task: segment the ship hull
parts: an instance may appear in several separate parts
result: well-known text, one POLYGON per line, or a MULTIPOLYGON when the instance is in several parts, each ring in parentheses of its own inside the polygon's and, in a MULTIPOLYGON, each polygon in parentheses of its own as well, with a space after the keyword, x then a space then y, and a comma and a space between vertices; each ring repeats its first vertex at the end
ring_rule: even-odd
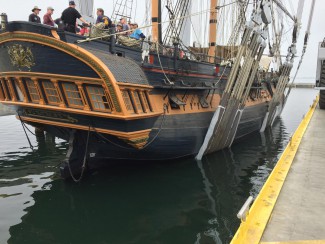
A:
MULTIPOLYGON (((213 112, 194 113, 185 115, 168 115, 164 118, 160 118, 155 121, 137 121, 141 128, 146 124, 152 124, 153 129, 150 133, 147 145, 142 149, 133 148, 127 144, 113 136, 106 135, 95 131, 90 131, 90 137, 88 149, 88 153, 92 159, 105 160, 124 160, 141 161, 145 160, 156 161, 154 160, 162 161, 195 156, 198 152, 202 144, 210 123, 213 112)), ((267 110, 267 103, 249 107, 244 109, 243 115, 236 133, 235 142, 241 138, 251 133, 260 129, 267 110)), ((35 122, 31 125, 41 128, 55 136, 68 141, 72 129, 50 125, 42 124, 35 122)), ((86 139, 89 131, 81 130, 76 130, 78 137, 82 138, 82 146, 86 147, 86 139)), ((115 129, 122 130, 124 126, 119 123, 115 123, 115 129)), ((95 124, 99 124, 103 121, 97 123, 94 121, 95 124)))

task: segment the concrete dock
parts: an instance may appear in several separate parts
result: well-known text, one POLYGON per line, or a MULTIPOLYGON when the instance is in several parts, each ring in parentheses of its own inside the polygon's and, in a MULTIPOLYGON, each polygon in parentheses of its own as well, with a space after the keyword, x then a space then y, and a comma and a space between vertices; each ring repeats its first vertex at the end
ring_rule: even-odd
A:
POLYGON ((231 243, 255 244, 253 243, 273 244, 277 243, 308 244, 325 243, 325 111, 318 108, 316 100, 292 137, 288 145, 268 179, 242 222, 237 232, 231 243))

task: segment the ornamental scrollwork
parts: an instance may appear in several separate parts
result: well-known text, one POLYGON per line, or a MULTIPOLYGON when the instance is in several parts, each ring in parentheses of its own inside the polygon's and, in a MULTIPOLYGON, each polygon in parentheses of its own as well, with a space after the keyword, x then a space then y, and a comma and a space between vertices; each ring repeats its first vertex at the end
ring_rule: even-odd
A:
POLYGON ((23 67, 27 67, 29 70, 30 71, 32 66, 34 66, 35 65, 33 53, 29 47, 25 47, 20 44, 15 44, 12 46, 8 47, 8 52, 12 65, 16 67, 21 71, 22 66, 23 67))

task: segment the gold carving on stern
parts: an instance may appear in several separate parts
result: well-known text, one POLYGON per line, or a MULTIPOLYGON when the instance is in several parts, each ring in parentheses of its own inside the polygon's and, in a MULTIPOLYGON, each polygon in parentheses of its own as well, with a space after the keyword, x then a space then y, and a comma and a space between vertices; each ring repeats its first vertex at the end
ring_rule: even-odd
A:
POLYGON ((126 143, 131 146, 137 149, 141 149, 147 144, 149 137, 147 136, 143 137, 137 138, 130 139, 132 138, 126 138, 118 137, 121 139, 126 143))
POLYGON ((29 70, 30 71, 32 66, 35 66, 33 54, 30 48, 28 47, 24 47, 20 44, 15 44, 12 46, 8 47, 8 52, 12 65, 16 67, 21 71, 22 66, 23 67, 27 67, 29 70))
POLYGON ((24 109, 23 110, 23 116, 25 116, 43 119, 50 120, 58 121, 63 122, 76 123, 79 121, 69 115, 64 114, 60 112, 49 111, 30 109, 31 108, 26 108, 24 109))

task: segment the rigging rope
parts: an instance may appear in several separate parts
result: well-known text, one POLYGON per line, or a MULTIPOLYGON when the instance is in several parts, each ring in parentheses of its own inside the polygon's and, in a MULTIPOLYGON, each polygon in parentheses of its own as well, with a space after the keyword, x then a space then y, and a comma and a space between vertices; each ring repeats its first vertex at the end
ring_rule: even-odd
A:
POLYGON ((156 44, 156 50, 160 66, 163 73, 169 84, 172 85, 175 83, 171 81, 170 80, 166 74, 166 73, 163 67, 160 57, 159 47, 159 43, 158 42, 154 43, 156 44))
POLYGON ((307 47, 310 33, 311 26, 312 20, 313 15, 315 6, 315 0, 312 0, 309 17, 306 31, 305 33, 304 44, 302 52, 297 68, 294 76, 290 86, 287 94, 286 97, 288 97, 291 91, 292 87, 292 86, 295 82, 296 78, 302 63, 307 47))

